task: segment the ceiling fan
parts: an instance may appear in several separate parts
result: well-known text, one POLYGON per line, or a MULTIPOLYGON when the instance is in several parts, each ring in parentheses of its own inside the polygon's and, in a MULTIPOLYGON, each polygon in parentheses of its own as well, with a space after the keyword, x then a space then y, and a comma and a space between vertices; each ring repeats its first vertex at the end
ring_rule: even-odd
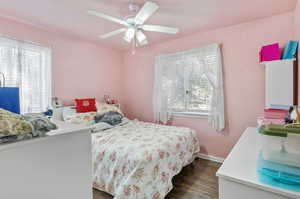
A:
POLYGON ((147 36, 143 33, 146 31, 150 31, 171 34, 177 34, 180 30, 177 28, 164 26, 154 25, 144 25, 145 21, 159 9, 159 6, 153 2, 147 1, 141 9, 139 5, 130 3, 129 9, 133 14, 124 18, 125 19, 119 19, 105 14, 94 10, 88 10, 88 14, 106 19, 125 26, 125 27, 103 35, 98 36, 103 39, 105 39, 125 32, 123 39, 129 43, 132 43, 133 47, 147 45, 148 43, 147 36))

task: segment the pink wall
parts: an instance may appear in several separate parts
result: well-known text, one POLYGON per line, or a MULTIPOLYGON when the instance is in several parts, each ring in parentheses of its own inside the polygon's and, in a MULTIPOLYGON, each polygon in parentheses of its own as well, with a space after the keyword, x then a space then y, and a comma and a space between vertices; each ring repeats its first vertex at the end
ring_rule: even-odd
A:
POLYGON ((198 47, 202 45, 216 42, 221 43, 223 47, 223 51, 225 82, 225 101, 227 121, 226 120, 227 127, 223 134, 217 133, 209 127, 205 118, 180 117, 174 118, 173 123, 174 125, 191 127, 199 133, 203 153, 220 157, 225 157, 229 152, 246 127, 256 125, 256 117, 261 114, 264 106, 264 67, 258 63, 258 53, 261 46, 267 44, 274 42, 280 42, 282 46, 287 40, 292 39, 293 21, 293 13, 287 13, 281 15, 228 27, 207 32, 202 32, 186 37, 171 41, 149 46, 138 50, 135 56, 129 52, 124 55, 123 78, 124 99, 123 108, 125 106, 126 113, 132 118, 136 118, 147 121, 153 121, 152 102, 152 96, 154 72, 154 57, 162 53, 169 53, 198 47))
POLYGON ((107 48, 102 47, 93 43, 82 40, 78 38, 66 35, 62 35, 55 32, 51 32, 29 25, 2 18, 0 18, 0 35, 4 35, 22 40, 27 40, 32 41, 50 46, 52 50, 53 65, 52 69, 53 83, 53 95, 58 97, 64 101, 68 102, 77 97, 96 97, 102 100, 103 94, 110 94, 119 98, 121 97, 121 81, 120 83, 121 75, 122 55, 120 52, 107 48))

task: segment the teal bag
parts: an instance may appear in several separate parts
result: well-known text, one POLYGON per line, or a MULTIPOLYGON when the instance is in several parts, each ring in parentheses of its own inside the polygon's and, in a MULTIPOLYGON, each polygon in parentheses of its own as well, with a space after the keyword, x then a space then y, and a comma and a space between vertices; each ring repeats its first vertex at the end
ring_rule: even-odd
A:
POLYGON ((282 58, 283 59, 291 59, 296 58, 296 56, 298 45, 298 41, 289 41, 286 46, 284 50, 284 52, 282 58))

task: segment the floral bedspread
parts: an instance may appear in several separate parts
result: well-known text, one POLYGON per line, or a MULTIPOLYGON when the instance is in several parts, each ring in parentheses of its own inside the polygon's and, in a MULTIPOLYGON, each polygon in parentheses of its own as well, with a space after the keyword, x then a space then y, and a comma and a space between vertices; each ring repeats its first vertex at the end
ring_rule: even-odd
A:
POLYGON ((136 121, 131 121, 128 124, 94 134, 92 143, 93 147, 93 184, 94 188, 107 192, 113 195, 115 199, 163 199, 173 187, 171 181, 173 177, 180 172, 182 168, 193 161, 195 156, 199 151, 199 143, 196 133, 192 130, 188 128, 160 125, 136 121))

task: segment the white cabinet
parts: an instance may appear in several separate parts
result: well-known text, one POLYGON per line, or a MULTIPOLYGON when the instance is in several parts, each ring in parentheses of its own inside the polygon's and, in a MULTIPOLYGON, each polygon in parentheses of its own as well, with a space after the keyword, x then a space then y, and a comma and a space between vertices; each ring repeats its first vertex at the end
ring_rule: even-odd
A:
POLYGON ((247 128, 224 162, 220 169, 218 170, 217 175, 219 178, 219 199, 300 199, 300 193, 291 191, 284 189, 263 184, 259 180, 256 173, 257 169, 256 166, 260 151, 259 135, 258 134, 256 128, 247 128))
POLYGON ((51 133, 51 136, 13 143, 12 144, 0 145, 0 199, 88 199, 92 199, 92 166, 91 143, 91 132, 87 129, 71 129, 63 131, 59 130, 51 133))
POLYGON ((266 66, 265 91, 265 104, 267 108, 271 105, 288 105, 286 106, 294 105, 295 95, 296 95, 295 90, 295 74, 294 59, 290 59, 286 60, 280 60, 265 62, 262 63, 266 66))

